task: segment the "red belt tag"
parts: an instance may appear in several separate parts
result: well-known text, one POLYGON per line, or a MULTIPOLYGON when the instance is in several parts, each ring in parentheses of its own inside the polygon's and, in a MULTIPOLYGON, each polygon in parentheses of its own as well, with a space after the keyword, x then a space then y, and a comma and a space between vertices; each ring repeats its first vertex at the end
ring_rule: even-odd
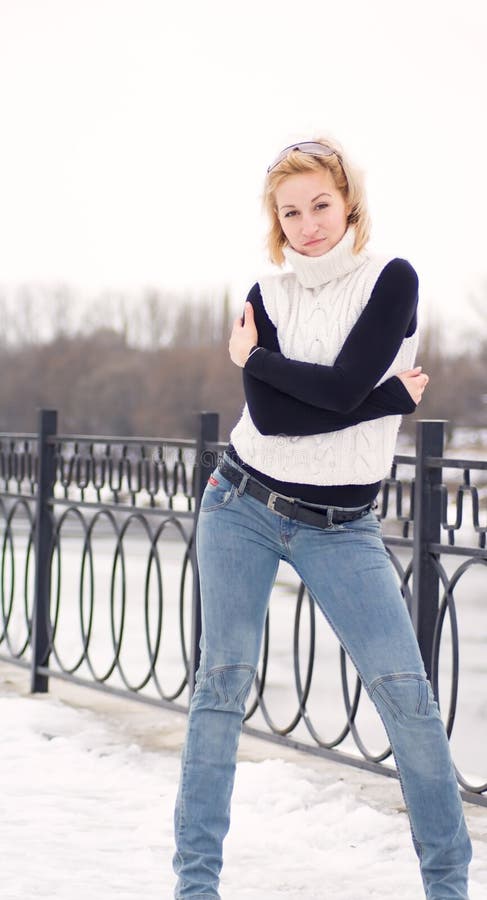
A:
POLYGON ((219 483, 219 481, 212 476, 210 476, 208 480, 208 483, 214 486, 217 486, 219 483))

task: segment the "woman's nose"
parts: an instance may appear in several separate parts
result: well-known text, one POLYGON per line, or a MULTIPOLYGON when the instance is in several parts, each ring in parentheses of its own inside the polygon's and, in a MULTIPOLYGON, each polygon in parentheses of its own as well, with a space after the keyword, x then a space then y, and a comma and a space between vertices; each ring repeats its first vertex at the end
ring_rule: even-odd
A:
POLYGON ((301 227, 303 235, 311 235, 315 233, 318 227, 318 222, 314 221, 312 217, 303 216, 301 224, 301 227))

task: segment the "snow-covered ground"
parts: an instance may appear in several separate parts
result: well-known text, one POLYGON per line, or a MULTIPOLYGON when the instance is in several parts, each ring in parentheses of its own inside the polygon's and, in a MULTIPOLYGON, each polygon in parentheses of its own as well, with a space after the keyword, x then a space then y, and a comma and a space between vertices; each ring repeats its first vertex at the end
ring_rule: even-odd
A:
MULTIPOLYGON (((179 714, 118 699, 51 680, 50 695, 29 697, 27 672, 0 662, 0 796, 1 800, 0 841, 2 852, 0 894, 3 900, 107 900, 171 900, 173 888, 171 857, 173 852, 172 819, 185 717, 179 714)), ((222 897, 226 900, 311 900, 385 898, 399 900, 419 900, 423 895, 397 781, 274 746, 243 735, 234 800, 232 829, 226 843, 222 897)), ((465 804, 474 846, 471 900, 487 898, 487 808, 465 804)))

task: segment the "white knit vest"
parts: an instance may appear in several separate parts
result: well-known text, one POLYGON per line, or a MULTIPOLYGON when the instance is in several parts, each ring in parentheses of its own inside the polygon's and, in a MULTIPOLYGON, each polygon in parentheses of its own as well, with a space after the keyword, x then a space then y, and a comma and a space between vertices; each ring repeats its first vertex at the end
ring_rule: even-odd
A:
MULTIPOLYGON (((281 352, 288 358, 326 365, 333 364, 345 340, 369 299, 373 288, 383 268, 390 260, 369 255, 365 250, 358 254, 353 253, 354 229, 349 228, 341 241, 321 257, 307 257, 287 247, 284 252, 295 272, 263 277, 259 281, 264 305, 270 319, 276 327, 281 352)), ((242 460, 263 473, 278 480, 315 485, 331 485, 368 484, 381 480, 389 473, 402 416, 389 416, 352 426, 337 432, 307 436, 264 436, 255 428, 246 404, 241 417, 231 433, 231 441, 242 460)), ((415 334, 404 340, 393 362, 377 384, 414 365, 418 337, 416 328, 415 334)))

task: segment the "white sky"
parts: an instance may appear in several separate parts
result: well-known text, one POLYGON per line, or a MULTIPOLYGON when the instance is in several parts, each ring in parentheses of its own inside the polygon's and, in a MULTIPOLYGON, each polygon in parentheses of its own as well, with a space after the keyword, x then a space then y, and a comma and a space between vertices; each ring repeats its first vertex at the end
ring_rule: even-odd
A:
POLYGON ((485 121, 487 10, 486 0, 339 0, 309 0, 301 6, 289 0, 246 1, 210 0, 0 0, 0 283, 67 281, 90 290, 100 287, 136 287, 149 284, 202 291, 229 284, 236 309, 265 266, 260 193, 267 163, 289 140, 334 134, 366 172, 374 224, 373 247, 409 258, 421 276, 423 317, 434 314, 453 327, 469 320, 478 325, 483 318, 469 310, 468 292, 487 293, 485 210, 487 195, 487 131, 485 121))

